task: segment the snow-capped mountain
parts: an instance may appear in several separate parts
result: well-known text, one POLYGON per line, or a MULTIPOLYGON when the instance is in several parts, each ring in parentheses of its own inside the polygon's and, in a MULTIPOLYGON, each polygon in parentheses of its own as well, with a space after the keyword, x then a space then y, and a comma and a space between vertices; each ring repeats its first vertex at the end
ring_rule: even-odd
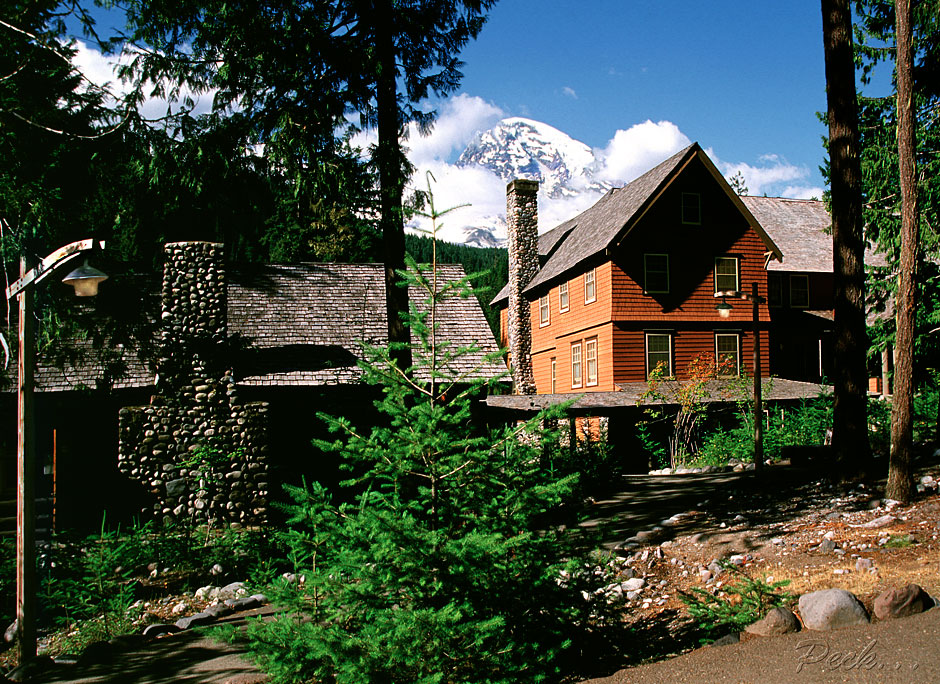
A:
MULTIPOLYGON (((613 186, 609 183, 597 180, 594 175, 597 162, 594 152, 589 146, 546 124, 533 120, 515 117, 502 120, 494 127, 477 135, 461 154, 455 165, 462 169, 478 168, 493 174, 505 183, 517 178, 539 180, 543 209, 545 201, 566 204, 576 210, 583 210, 613 186)), ((481 247, 504 246, 506 239, 506 225, 504 213, 494 208, 492 212, 475 218, 472 225, 454 226, 453 219, 444 239, 481 247)), ((552 216, 542 223, 543 231, 569 216, 552 216)))
POLYGON ((524 178, 540 181, 542 191, 550 198, 572 197, 586 191, 604 193, 613 186, 594 180, 593 169, 596 164, 594 153, 589 146, 546 124, 528 119, 516 117, 504 119, 495 127, 478 135, 461 154, 457 162, 458 167, 478 165, 491 170, 507 183, 516 178, 524 178))

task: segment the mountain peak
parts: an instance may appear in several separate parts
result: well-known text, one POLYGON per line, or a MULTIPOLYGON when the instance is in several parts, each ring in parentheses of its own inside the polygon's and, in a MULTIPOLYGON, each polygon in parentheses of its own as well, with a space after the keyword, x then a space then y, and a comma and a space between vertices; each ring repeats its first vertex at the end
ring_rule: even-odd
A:
POLYGON ((609 184, 596 181, 593 172, 596 162, 593 150, 586 144, 576 140, 548 124, 520 117, 502 119, 495 127, 478 135, 458 158, 457 165, 464 167, 478 165, 493 171, 506 183, 518 177, 540 181, 544 194, 553 199, 573 196, 585 190, 603 192, 610 188, 609 184))

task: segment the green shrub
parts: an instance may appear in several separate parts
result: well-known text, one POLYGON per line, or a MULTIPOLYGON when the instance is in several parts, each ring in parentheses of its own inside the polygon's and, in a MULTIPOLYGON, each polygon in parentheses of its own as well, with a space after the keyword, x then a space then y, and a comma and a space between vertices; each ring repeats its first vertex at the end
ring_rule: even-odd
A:
POLYGON ((51 614, 56 626, 70 631, 83 621, 94 620, 98 625, 92 632, 109 638, 126 632, 128 610, 134 599, 134 585, 131 579, 133 565, 138 559, 139 538, 135 535, 121 534, 118 530, 108 531, 103 520, 101 532, 78 542, 68 542, 60 539, 53 543, 49 558, 45 559, 46 571, 42 579, 46 608, 51 614))
POLYGON ((722 587, 728 598, 717 596, 704 589, 693 587, 691 593, 680 592, 680 597, 699 626, 706 634, 708 640, 729 628, 738 631, 764 617, 770 609, 776 606, 784 606, 795 598, 792 594, 777 591, 789 584, 788 580, 769 583, 765 580, 753 578, 728 561, 720 561, 721 568, 737 577, 735 581, 722 587))

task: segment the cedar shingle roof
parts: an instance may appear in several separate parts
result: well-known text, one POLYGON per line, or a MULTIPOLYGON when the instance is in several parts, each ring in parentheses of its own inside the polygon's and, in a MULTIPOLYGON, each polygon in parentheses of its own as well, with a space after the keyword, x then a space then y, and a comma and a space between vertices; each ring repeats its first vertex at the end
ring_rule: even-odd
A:
MULTIPOLYGON (((312 386, 357 383, 361 375, 356 363, 361 353, 358 342, 381 346, 387 341, 383 265, 306 263, 293 265, 270 265, 228 269, 228 333, 242 336, 250 345, 237 361, 235 371, 239 386, 312 386)), ((482 362, 482 355, 497 351, 497 344, 475 297, 448 299, 438 310, 439 337, 457 347, 476 345, 482 351, 463 357, 450 370, 455 373, 472 373, 482 362)), ((37 388, 43 391, 63 391, 95 386, 105 374, 101 364, 91 362, 62 369, 43 365, 37 371, 37 388)), ((129 372, 113 385, 115 389, 153 386, 154 379, 146 364, 131 350, 120 350, 129 372)), ((439 276, 445 283, 464 277, 464 269, 458 265, 440 265, 439 276)), ((475 376, 496 377, 506 370, 501 363, 488 363, 475 376)), ((411 289, 411 302, 418 303, 425 299, 419 291, 411 289)), ((90 350, 90 343, 79 342, 90 350)))
MULTIPOLYGON (((720 174, 697 143, 693 143, 621 188, 611 190, 590 208, 539 237, 539 252, 543 265, 524 291, 529 292, 560 277, 586 260, 602 252, 628 233, 634 223, 658 197, 660 193, 684 166, 695 157, 699 158, 713 175, 720 179, 720 174)), ((759 233, 771 251, 779 257, 779 250, 774 243, 751 218, 747 209, 724 183, 729 196, 759 233)), ((508 298, 508 284, 496 296, 491 303, 495 304, 508 298)))
MULTIPOLYGON (((246 337, 252 344, 252 351, 238 378, 240 385, 324 385, 356 382, 361 375, 355 361, 360 354, 359 341, 374 345, 386 344, 384 269, 378 264, 305 263, 294 265, 269 266, 229 273, 229 331, 246 337)), ((497 351, 496 342, 476 298, 450 299, 438 310, 439 338, 448 341, 455 347, 477 345, 481 352, 461 357, 451 371, 459 374, 472 372, 482 361, 483 354, 497 351)), ((465 276, 460 265, 441 265, 438 276, 445 281, 453 281, 465 276)), ((483 377, 494 377, 506 370, 499 364, 487 364, 482 371, 483 377)), ((413 288, 410 293, 411 301, 420 305, 425 296, 413 288)))
MULTIPOLYGON (((767 232, 780 247, 783 253, 783 262, 771 262, 767 269, 771 271, 797 271, 833 273, 833 261, 831 227, 831 218, 823 201, 815 200, 802 200, 779 198, 745 196, 740 198, 767 232)), ((867 265, 886 266, 883 254, 867 248, 864 261, 867 265)))

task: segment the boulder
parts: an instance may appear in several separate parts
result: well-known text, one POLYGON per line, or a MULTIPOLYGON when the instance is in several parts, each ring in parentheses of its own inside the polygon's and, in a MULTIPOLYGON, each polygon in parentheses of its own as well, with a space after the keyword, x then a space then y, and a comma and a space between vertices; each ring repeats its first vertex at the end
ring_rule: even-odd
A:
POLYGON ((874 613, 880 620, 905 617, 925 611, 934 606, 934 601, 923 588, 916 584, 909 584, 905 587, 890 589, 879 595, 874 601, 874 613))
POLYGON ((198 626, 212 623, 216 619, 204 612, 200 612, 190 616, 179 619, 174 625, 181 630, 186 630, 198 626))
POLYGON ((156 638, 164 635, 178 632, 182 630, 174 624, 168 624, 160 623, 158 624, 152 624, 147 626, 142 633, 145 638, 156 638))
POLYGON ((817 548, 819 552, 824 554, 831 553, 836 550, 836 544, 830 539, 824 539, 817 548))
POLYGON ((9 643, 12 643, 16 636, 18 625, 18 620, 14 619, 14 620, 6 629, 4 633, 4 640, 9 643))
POLYGON ((849 591, 834 588, 809 593, 801 596, 798 603, 803 623, 808 630, 827 631, 853 625, 870 623, 870 619, 866 610, 857 597, 849 591))
POLYGON ((785 634, 800 631, 800 624, 798 619, 794 613, 787 608, 779 607, 773 607, 764 618, 744 628, 746 632, 760 636, 768 636, 785 634))

